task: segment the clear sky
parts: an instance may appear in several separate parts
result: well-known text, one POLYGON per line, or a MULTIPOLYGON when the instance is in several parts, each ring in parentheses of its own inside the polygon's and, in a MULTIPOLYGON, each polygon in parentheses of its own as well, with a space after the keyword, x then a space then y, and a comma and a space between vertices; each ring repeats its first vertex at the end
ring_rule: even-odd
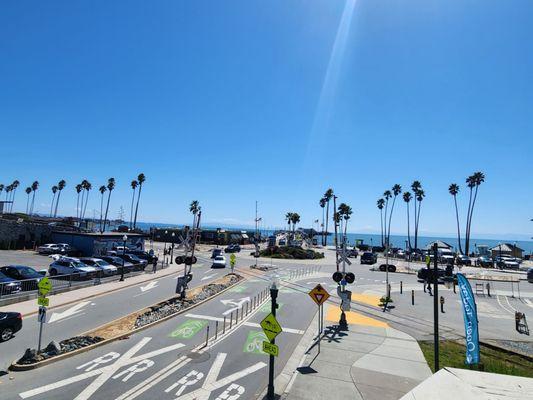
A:
MULTIPOLYGON (((378 197, 395 183, 407 186, 415 179, 421 180, 426 192, 421 221, 421 232, 453 233, 455 229, 453 202, 446 188, 455 181, 465 190, 464 179, 474 171, 484 171, 487 180, 481 187, 474 217, 473 236, 487 234, 532 235, 533 67, 533 2, 529 0, 387 0, 155 1, 12 1, 3 1, 0 16, 0 183, 21 180, 15 209, 25 210, 24 189, 34 180, 41 182, 36 209, 45 213, 51 203, 51 186, 63 177, 68 182, 59 211, 75 215, 75 184, 86 177, 96 188, 114 176, 118 184, 110 205, 114 217, 121 204, 128 211, 131 191, 128 184, 140 171, 147 175, 140 211, 142 221, 178 223, 189 222, 188 203, 197 198, 203 207, 207 223, 253 224, 255 199, 266 226, 281 226, 286 211, 298 211, 307 227, 321 215, 318 199, 329 186, 354 209, 349 231, 379 232, 378 197)), ((402 201, 393 220, 392 232, 405 234, 405 206, 402 201)), ((99 209, 98 193, 93 189, 88 209, 99 209)), ((463 220, 468 194, 463 190, 459 198, 463 220)))

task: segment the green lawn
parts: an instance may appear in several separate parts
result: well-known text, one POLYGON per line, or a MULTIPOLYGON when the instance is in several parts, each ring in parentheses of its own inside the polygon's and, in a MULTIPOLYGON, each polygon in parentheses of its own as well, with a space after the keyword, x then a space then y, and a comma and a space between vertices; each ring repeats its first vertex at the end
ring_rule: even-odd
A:
MULTIPOLYGON (((490 348, 480 345, 481 352, 480 356, 482 365, 479 369, 488 372, 533 378, 533 363, 526 358, 521 356, 490 348)), ((440 367, 448 367, 469 369, 469 366, 464 364, 465 356, 465 345, 452 341, 441 341, 439 346, 440 360, 440 367)), ((421 341, 419 344, 430 368, 434 373, 434 355, 433 342, 421 341)), ((477 370, 478 368, 474 366, 473 369, 477 370)))

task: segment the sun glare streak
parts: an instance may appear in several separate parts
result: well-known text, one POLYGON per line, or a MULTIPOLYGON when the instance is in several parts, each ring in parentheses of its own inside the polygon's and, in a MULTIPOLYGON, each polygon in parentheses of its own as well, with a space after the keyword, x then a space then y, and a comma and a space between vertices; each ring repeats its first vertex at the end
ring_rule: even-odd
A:
POLYGON ((323 81, 322 87, 315 114, 313 124, 310 131, 307 143, 307 148, 303 165, 305 166, 304 170, 308 171, 310 166, 316 164, 317 160, 312 157, 318 153, 316 149, 325 144, 324 140, 327 136, 335 97, 351 25, 356 0, 347 0, 345 4, 341 19, 338 27, 336 37, 333 44, 327 69, 323 81))

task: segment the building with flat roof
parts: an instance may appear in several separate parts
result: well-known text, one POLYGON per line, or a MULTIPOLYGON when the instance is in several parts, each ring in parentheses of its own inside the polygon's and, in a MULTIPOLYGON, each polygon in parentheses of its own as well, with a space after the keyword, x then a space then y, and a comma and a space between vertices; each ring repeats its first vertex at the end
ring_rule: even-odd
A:
POLYGON ((124 235, 127 235, 126 246, 137 249, 144 250, 144 242, 147 235, 135 233, 109 232, 100 233, 98 232, 87 232, 54 231, 52 234, 52 243, 65 243, 82 252, 84 256, 93 256, 103 255, 119 246, 124 246, 124 235))

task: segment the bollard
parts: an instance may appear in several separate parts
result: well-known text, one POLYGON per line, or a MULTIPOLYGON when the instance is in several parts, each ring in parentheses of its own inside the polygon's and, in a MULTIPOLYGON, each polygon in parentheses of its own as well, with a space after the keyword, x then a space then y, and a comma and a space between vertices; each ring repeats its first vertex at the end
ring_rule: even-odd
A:
POLYGON ((215 324, 215 338, 213 339, 217 340, 218 334, 218 329, 219 321, 216 321, 215 324))
POLYGON ((238 309, 237 307, 236 312, 235 324, 237 324, 239 320, 239 307, 238 309))
POLYGON ((445 300, 443 296, 440 296, 440 305, 441 313, 444 313, 444 306, 445 300))
POLYGON ((415 297, 414 294, 414 290, 411 291, 412 297, 412 305, 416 304, 414 302, 415 297))
POLYGON ((231 331, 233 320, 233 312, 231 312, 230 315, 230 324, 229 328, 231 331))
POLYGON ((400 294, 403 294, 403 281, 400 281, 400 294))
POLYGON ((209 345, 208 344, 209 334, 209 330, 210 326, 208 325, 207 324, 206 335, 206 341, 205 346, 209 345))
POLYGON ((491 297, 490 290, 490 283, 487 283, 486 285, 487 293, 488 297, 491 297))
POLYGON ((456 293, 456 283, 454 279, 453 286, 453 292, 456 293))
POLYGON ((387 297, 390 298, 391 288, 391 284, 388 284, 387 291, 387 297))
POLYGON ((224 316, 223 319, 223 332, 221 333, 225 334, 226 324, 226 316, 224 316))

